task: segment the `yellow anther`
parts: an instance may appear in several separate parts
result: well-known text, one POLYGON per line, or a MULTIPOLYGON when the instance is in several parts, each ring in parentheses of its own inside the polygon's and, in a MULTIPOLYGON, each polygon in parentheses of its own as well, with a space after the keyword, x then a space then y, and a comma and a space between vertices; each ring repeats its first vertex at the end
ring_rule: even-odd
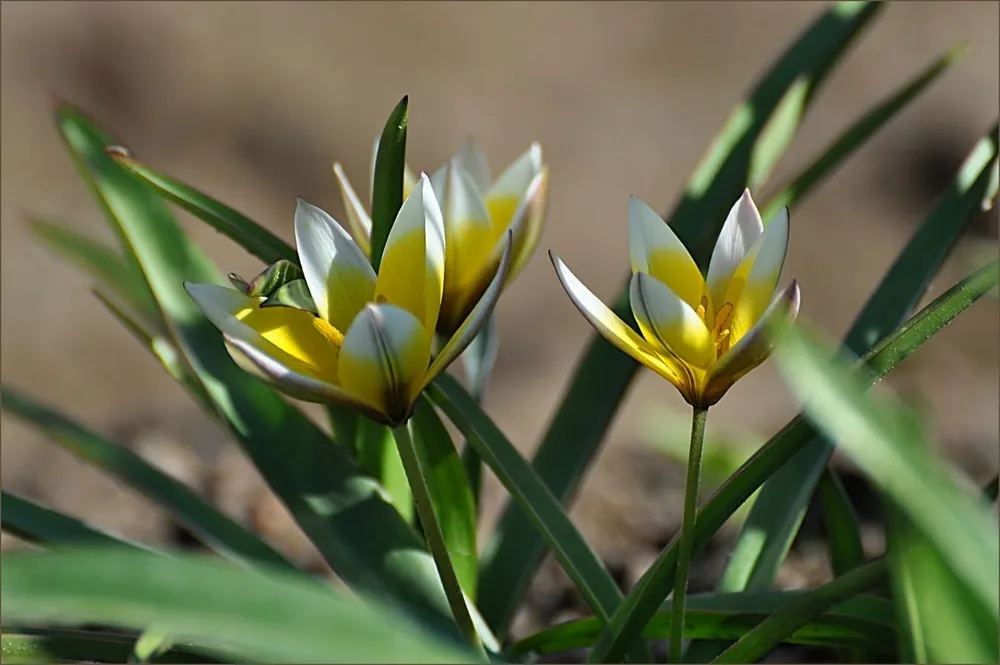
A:
POLYGON ((342 333, 329 323, 321 318, 313 317, 313 325, 316 330, 333 345, 339 349, 342 345, 344 337, 342 333))

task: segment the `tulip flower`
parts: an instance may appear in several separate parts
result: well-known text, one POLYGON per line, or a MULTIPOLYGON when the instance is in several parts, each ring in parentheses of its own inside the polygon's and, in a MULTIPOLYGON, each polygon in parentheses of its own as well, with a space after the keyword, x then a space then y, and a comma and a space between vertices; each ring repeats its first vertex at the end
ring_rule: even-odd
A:
MULTIPOLYGON (((513 163, 496 181, 492 181, 484 153, 469 139, 448 163, 431 176, 431 183, 442 208, 445 233, 445 271, 443 296, 437 325, 438 331, 447 336, 453 334, 479 300, 496 271, 505 233, 510 232, 513 237, 511 265, 505 284, 509 284, 524 266, 538 243, 546 210, 548 169, 543 165, 541 147, 535 143, 513 163)), ((335 163, 333 168, 340 187, 349 227, 358 245, 370 256, 371 216, 347 178, 340 163, 335 163)), ((412 172, 407 168, 404 174, 404 198, 415 183, 412 172)), ((377 140, 371 163, 372 185, 374 177, 374 163, 378 145, 377 140)))
POLYGON ((781 210, 765 229, 748 189, 731 209, 715 246, 706 279, 680 240, 656 212, 634 196, 629 203, 629 240, 632 276, 628 295, 640 336, 589 291, 557 256, 552 258, 559 280, 578 310, 610 343, 673 383, 688 403, 702 409, 715 404, 736 381, 763 362, 772 351, 767 329, 774 322, 795 320, 801 296, 796 281, 773 297, 788 248, 789 221, 787 209, 781 210))
POLYGON ((510 267, 511 233, 501 238, 498 264, 486 289, 432 361, 431 350, 445 279, 445 232, 440 208, 428 177, 422 174, 402 205, 389 235, 378 275, 347 231, 326 212, 299 199, 295 213, 295 236, 303 277, 316 312, 287 305, 264 305, 265 298, 213 284, 185 284, 188 292, 223 335, 229 352, 240 367, 290 395, 307 401, 340 403, 353 408, 386 425, 397 426, 408 420, 420 392, 466 349, 492 311, 510 267))

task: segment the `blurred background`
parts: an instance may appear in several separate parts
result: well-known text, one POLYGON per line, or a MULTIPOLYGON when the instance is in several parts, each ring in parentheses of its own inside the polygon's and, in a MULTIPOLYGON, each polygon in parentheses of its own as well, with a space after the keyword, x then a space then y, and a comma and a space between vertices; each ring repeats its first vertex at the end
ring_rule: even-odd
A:
MULTIPOLYGON (((115 133, 146 163, 206 191, 291 240, 295 196, 301 196, 343 219, 331 163, 338 159, 366 197, 371 142, 399 97, 410 95, 409 163, 432 172, 471 134, 485 147, 495 175, 537 139, 551 168, 549 218, 538 253, 497 307, 503 346, 487 399, 488 410, 526 455, 534 448, 592 331, 561 291, 544 252, 552 248, 600 297, 611 300, 627 273, 626 203, 633 193, 664 213, 674 204, 697 162, 741 95, 825 5, 821 3, 571 3, 116 3, 6 2, 2 3, 2 380, 117 438, 194 486, 237 518, 252 524, 301 561, 314 562, 314 555, 250 467, 164 372, 94 300, 80 274, 43 251, 26 230, 26 214, 35 214, 111 243, 112 236, 65 152, 49 117, 48 94, 76 103, 115 133)), ((865 32, 828 83, 770 184, 777 186, 869 107, 959 41, 969 41, 967 56, 792 213, 792 234, 784 278, 801 280, 804 316, 839 338, 970 148, 998 115, 998 6, 996 2, 895 3, 865 32)), ((687 407, 669 385, 643 373, 573 508, 574 519, 628 584, 677 528, 681 471, 665 452, 687 437, 687 407)), ((894 372, 891 383, 923 412, 948 456, 979 481, 994 473, 998 462, 998 301, 987 297, 894 372)), ((187 538, 149 506, 10 419, 3 418, 2 485, 140 540, 177 543, 187 538)), ((737 463, 797 411, 773 367, 767 364, 739 383, 712 413, 709 437, 729 443, 737 463)), ((996 251, 997 218, 995 210, 978 218, 934 286, 932 298, 996 251)), ((179 213, 186 226, 224 270, 251 276, 260 270, 254 259, 207 227, 179 213)), ((803 585, 825 564, 806 560, 783 573, 782 585, 803 585)), ((485 506, 485 530, 502 505, 503 493, 491 478, 485 506)), ((560 609, 554 600, 532 616, 544 622, 560 609)), ((541 574, 535 598, 551 598, 541 574)))

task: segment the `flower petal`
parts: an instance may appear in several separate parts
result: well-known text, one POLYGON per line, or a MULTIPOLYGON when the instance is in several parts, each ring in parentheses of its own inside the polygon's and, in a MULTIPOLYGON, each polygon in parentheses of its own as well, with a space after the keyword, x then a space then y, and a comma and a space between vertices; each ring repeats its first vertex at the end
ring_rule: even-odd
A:
POLYGON ((503 288, 510 267, 512 254, 512 233, 507 231, 502 240, 502 251, 498 266, 491 282, 468 315, 444 346, 433 361, 421 385, 421 391, 457 358, 462 354, 478 333, 492 312, 503 288))
POLYGON ((321 209, 298 198, 295 216, 295 237, 301 265, 309 290, 321 317, 341 331, 346 330, 356 315, 373 296, 376 276, 368 259, 346 231, 329 215, 321 209))
POLYGON ((683 391, 687 385, 686 378, 676 368, 669 366, 656 353, 651 345, 623 321, 585 286, 568 268, 563 261, 550 252, 549 255, 561 284, 575 306, 593 327, 611 344, 637 361, 657 372, 683 391))
POLYGON ((515 214, 510 227, 514 234, 513 262, 507 280, 508 285, 519 274, 533 253, 540 239, 547 211, 549 170, 546 166, 530 184, 523 200, 515 214))
POLYGON ((389 303, 405 309, 415 316, 427 330, 434 330, 439 314, 445 279, 445 234, 441 211, 427 175, 422 175, 411 196, 404 201, 387 239, 375 288, 375 301, 389 303))
POLYGON ((711 258, 706 280, 711 294, 712 303, 719 307, 723 303, 727 287, 732 276, 750 248, 762 234, 764 229, 760 215, 752 199, 749 189, 745 189, 739 200, 732 206, 718 238, 711 258))
POLYGON ((305 401, 321 403, 337 403, 356 410, 377 421, 388 424, 388 418, 374 407, 348 393, 345 389, 332 383, 294 371, 248 340, 228 335, 223 336, 227 350, 234 361, 242 370, 271 385, 292 397, 305 401))
POLYGON ((352 236, 359 247, 366 256, 370 256, 371 252, 370 236, 372 223, 371 218, 349 181, 340 163, 336 161, 333 166, 333 170, 338 183, 341 194, 349 228, 352 236))
POLYGON ((370 411, 370 407, 352 397, 336 384, 339 349, 317 324, 324 327, 325 323, 307 312, 281 307, 260 309, 256 307, 260 299, 246 297, 233 290, 212 284, 185 283, 185 287, 193 299, 222 333, 228 350, 236 363, 245 371, 273 385, 288 394, 303 400, 325 402, 333 401, 370 411))
POLYGON ((531 184, 543 169, 541 145, 534 142, 498 179, 488 190, 484 198, 496 237, 509 228, 531 184))
POLYGON ((646 273, 668 287, 694 310, 704 305, 703 301, 708 292, 706 284, 697 265, 686 248, 673 231, 653 209, 633 195, 629 201, 628 221, 629 225, 629 244, 632 273, 646 273))
MULTIPOLYGON (((381 135, 375 137, 371 159, 370 166, 369 195, 369 206, 371 206, 372 198, 374 194, 374 181, 377 156, 381 135)), ((418 179, 408 165, 404 164, 403 185, 403 200, 409 197, 413 190, 418 179)))
POLYGON ((651 276, 640 272, 633 275, 630 285, 630 301, 633 313, 643 335, 661 354, 674 356, 686 366, 703 369, 712 365, 716 358, 714 342, 700 315, 668 287, 651 276))
POLYGON ((352 395, 374 406, 388 417, 391 424, 398 424, 406 420, 421 387, 421 382, 427 371, 431 348, 432 332, 425 330, 418 319, 405 309, 389 304, 369 304, 358 316, 345 337, 338 367, 341 385, 352 395))
POLYGON ((722 356, 710 372, 706 384, 705 398, 713 405, 740 378, 758 366, 770 355, 773 345, 772 338, 768 333, 770 328, 777 325, 790 325, 796 319, 800 306, 801 298, 798 283, 793 280, 790 286, 777 295, 757 323, 731 348, 722 356))
POLYGON ((490 171, 486 157, 484 153, 472 137, 468 137, 462 144, 455 158, 463 169, 469 173, 481 194, 487 193, 492 181, 490 171))
POLYGON ((787 208, 783 208, 770 223, 765 231, 749 251, 747 256, 737 269, 727 289, 726 302, 734 305, 731 321, 728 326, 733 344, 737 343, 758 321, 771 301, 778 282, 786 255, 789 235, 789 220, 787 208))

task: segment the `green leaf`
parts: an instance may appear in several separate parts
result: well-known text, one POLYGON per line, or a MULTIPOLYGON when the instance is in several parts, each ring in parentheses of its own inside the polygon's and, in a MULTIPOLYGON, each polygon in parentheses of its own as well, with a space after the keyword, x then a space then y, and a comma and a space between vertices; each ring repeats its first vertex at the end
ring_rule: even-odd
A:
MULTIPOLYGON (((974 302, 1000 283, 1000 260, 996 260, 958 283, 876 346, 855 364, 855 370, 873 385, 974 302)), ((814 431, 809 423, 799 414, 762 447, 706 501, 696 515, 694 548, 695 554, 707 544, 715 533, 764 482, 810 440, 814 431)), ((637 636, 672 589, 677 560, 677 541, 675 537, 661 553, 628 595, 595 646, 594 660, 607 662, 620 658, 624 645, 637 636)))
POLYGON ((884 560, 879 560, 852 571, 814 590, 809 591, 768 617, 744 635, 712 662, 717 663, 752 663, 758 661, 811 621, 844 601, 870 590, 879 584, 885 576, 886 564, 884 560))
POLYGON ((123 539, 77 519, 43 506, 12 492, 4 491, 0 493, 0 520, 3 530, 31 543, 42 546, 66 545, 117 547, 131 549, 147 549, 144 545, 123 539))
POLYGON ((886 504, 887 526, 887 549, 898 616, 901 662, 993 663, 999 660, 996 625, 989 626, 989 616, 976 611, 976 603, 965 584, 956 576, 931 543, 891 501, 886 504))
MULTIPOLYGON (((222 419, 272 489, 333 570, 353 589, 393 600, 430 625, 459 639, 433 562, 410 527, 384 498, 384 490, 358 470, 347 453, 272 389, 238 368, 225 350, 222 338, 182 288, 185 281, 223 283, 223 276, 189 240, 156 193, 131 176, 106 153, 107 137, 74 108, 64 105, 56 110, 57 125, 82 173, 142 267, 142 271, 167 318, 176 343, 205 388, 222 419)), ((486 645, 495 645, 495 640, 480 626, 486 645)))
POLYGON ((80 268, 91 277, 99 288, 114 295, 149 327, 160 330, 164 327, 162 316, 148 287, 141 277, 119 253, 68 228, 33 218, 29 221, 30 227, 38 239, 64 259, 80 268))
POLYGON ((261 662, 470 662, 470 654, 419 630, 394 609, 367 598, 363 603, 303 578, 285 574, 251 572, 199 557, 180 555, 174 560, 146 554, 102 549, 38 554, 14 554, 3 557, 2 617, 4 621, 98 623, 135 629, 155 624, 171 634, 204 646, 230 652, 241 660, 261 662))
POLYGON ((364 416, 356 420, 355 458, 360 469, 376 480, 385 490, 387 497, 406 522, 411 523, 414 516, 413 498, 393 435, 391 428, 373 421, 364 416))
POLYGON ((864 564, 865 559, 858 520, 850 499, 838 476, 827 468, 821 476, 817 490, 822 510, 829 548, 830 565, 835 576, 840 576, 864 564))
POLYGON ((403 187, 405 167, 408 97, 404 96, 391 113, 383 129, 376 152, 372 196, 371 260, 374 270, 378 272, 382 256, 389 233, 403 201, 403 187))
POLYGON ((165 632, 154 626, 144 631, 137 639, 128 659, 128 663, 148 663, 156 659, 166 652, 173 646, 174 640, 165 632))
MULTIPOLYGON (((997 128, 995 125, 969 155, 953 182, 889 269, 878 288, 870 298, 847 335, 844 344, 853 353, 862 353, 899 326, 916 306, 978 206, 988 185, 989 165, 997 156, 997 128)), ((815 435, 794 458, 765 483, 747 517, 719 586, 719 590, 732 591, 768 588, 772 584, 803 519, 806 509, 833 451, 832 445, 815 435)))
MULTIPOLYGON (((61 662, 126 662, 132 648, 135 637, 121 633, 43 628, 19 628, 6 630, 1 638, 3 662, 22 665, 61 662)), ((154 658, 152 662, 196 664, 221 662, 202 653, 190 651, 183 647, 175 647, 154 658)))
MULTIPOLYGON (((862 595, 830 608, 788 636, 786 643, 822 646, 848 646, 864 648, 879 653, 890 653, 895 639, 892 604, 885 599, 862 595)), ((706 594, 688 596, 685 617, 685 639, 737 639, 771 615, 809 592, 803 591, 768 591, 733 594, 706 594)), ((519 658, 529 653, 547 654, 589 647, 599 635, 601 624, 596 619, 588 618, 557 625, 528 637, 509 648, 507 652, 510 657, 519 658)), ((672 602, 665 601, 643 631, 645 639, 664 639, 669 636, 672 602)))
MULTIPOLYGON (((621 602, 621 592, 603 564, 570 520, 556 499, 516 449, 483 411, 452 377, 445 374, 438 377, 428 388, 426 394, 433 403, 442 410, 496 475, 505 488, 528 515, 554 553, 555 557, 576 586, 584 600, 602 622, 606 622, 621 602)), ((650 662, 651 655, 645 645, 636 645, 633 654, 639 662, 650 662)))
POLYGON ((890 120, 894 118, 955 63, 959 61, 965 50, 965 45, 960 45, 952 49, 860 118, 824 149, 814 161, 778 191, 762 209, 762 219, 771 219, 784 207, 793 207, 808 193, 821 183, 852 155, 860 147, 890 120))
MULTIPOLYGON (((491 375, 499 350, 499 333, 495 318, 491 315, 461 357, 462 363, 469 383, 470 393, 477 403, 481 404, 485 393, 485 389, 491 375)), ((473 448, 466 443, 461 455, 478 514, 481 499, 483 466, 481 460, 473 448)))
MULTIPOLYGON (((884 3, 837 3, 826 11, 789 47, 734 110, 692 176, 681 200, 669 216, 670 224, 702 269, 706 269, 714 243, 730 207, 750 181, 751 170, 758 174, 768 173, 785 142, 772 139, 778 130, 768 123, 793 86, 807 85, 802 105, 808 109, 829 72, 864 28, 885 7, 884 3), (757 147, 766 126, 772 137, 769 150, 757 147)), ((567 386, 566 394, 531 462, 534 470, 561 502, 571 500, 639 366, 595 333, 567 386)), ((504 633, 543 555, 544 546, 527 517, 511 503, 502 514, 481 560, 480 607, 491 626, 504 633)), ((614 312, 631 324, 633 320, 626 286, 615 301, 614 312)), ((783 134, 790 135, 795 128, 783 128, 783 134)))
POLYGON ((157 504, 210 548, 228 558, 246 565, 265 564, 297 570, 291 563, 264 542, 237 523, 225 516, 183 484, 150 465, 141 458, 119 444, 112 443, 22 394, 5 387, 0 392, 0 408, 33 425, 62 447, 83 460, 94 465, 118 481, 140 492, 157 504))
POLYGON ((211 226, 237 243, 267 265, 283 259, 298 264, 298 257, 294 248, 262 226, 229 207, 186 184, 159 173, 137 161, 122 147, 112 147, 108 152, 121 165, 134 175, 157 190, 162 196, 211 226))
POLYGON ((250 282, 247 286, 246 295, 269 298, 281 288, 296 280, 304 281, 304 274, 297 264, 287 260, 280 260, 269 266, 250 282))
POLYGON ((965 483, 959 485, 950 469, 934 456, 929 442, 913 415, 897 402, 865 396, 866 385, 856 377, 850 375, 842 363, 829 361, 829 351, 800 330, 786 334, 775 352, 780 370, 811 421, 837 444, 925 536, 946 565, 972 592, 971 597, 981 611, 988 613, 993 626, 992 643, 997 643, 996 625, 1000 618, 1000 540, 995 519, 976 489, 965 483))
POLYGON ((277 288, 260 304, 260 308, 279 306, 290 307, 310 312, 318 317, 318 310, 312 298, 304 279, 296 279, 277 288))
POLYGON ((462 589, 470 600, 475 600, 478 577, 477 556, 477 523, 473 498, 461 459, 450 435, 431 404, 426 399, 420 398, 411 421, 414 435, 414 441, 428 485, 435 514, 441 527, 449 556, 462 589))

